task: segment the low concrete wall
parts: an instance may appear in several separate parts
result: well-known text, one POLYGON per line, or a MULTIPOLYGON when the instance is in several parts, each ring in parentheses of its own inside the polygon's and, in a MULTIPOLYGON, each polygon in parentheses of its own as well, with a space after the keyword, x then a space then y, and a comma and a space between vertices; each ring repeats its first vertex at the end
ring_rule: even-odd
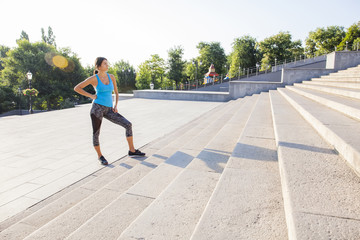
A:
POLYGON ((230 98, 233 99, 241 98, 246 96, 250 96, 254 94, 258 94, 259 93, 277 89, 278 87, 282 87, 285 85, 284 84, 277 82, 279 83, 272 82, 274 83, 266 82, 259 82, 261 81, 255 82, 234 81, 230 82, 230 88, 229 90, 230 98))
POLYGON ((196 91, 198 92, 189 91, 167 90, 135 90, 134 93, 134 97, 151 99, 155 99, 178 100, 201 101, 225 102, 230 100, 230 96, 229 93, 225 92, 212 92, 206 91, 202 92, 196 91))
POLYGON ((327 55, 326 69, 327 68, 328 69, 343 70, 352 67, 358 66, 360 63, 360 51, 340 51, 338 52, 333 52, 327 55))
POLYGON ((229 82, 224 82, 222 83, 218 83, 216 84, 203 87, 201 87, 197 89, 185 90, 188 91, 210 91, 217 92, 221 91, 224 92, 228 92, 229 88, 229 82), (224 90, 225 89, 227 90, 224 90))
POLYGON ((247 78, 243 78, 239 80, 234 80, 237 81, 249 82, 254 81, 262 81, 277 82, 281 82, 281 71, 277 71, 275 72, 270 72, 263 74, 257 75, 259 76, 254 76, 247 78))
POLYGON ((326 64, 325 57, 326 56, 316 57, 316 61, 312 59, 306 59, 305 63, 303 61, 295 63, 291 63, 277 66, 277 71, 270 72, 263 74, 258 75, 256 76, 252 76, 248 78, 244 78, 239 80, 234 80, 237 81, 262 81, 277 82, 281 82, 282 80, 282 69, 294 68, 298 69, 299 68, 307 68, 305 69, 314 68, 321 68, 325 69, 326 64))
POLYGON ((305 80, 309 80, 312 78, 317 78, 324 75, 328 75, 329 73, 336 72, 336 70, 332 69, 315 69, 311 68, 307 69, 303 68, 291 68, 289 69, 282 69, 282 83, 285 85, 292 85, 292 84, 301 82, 305 80))
POLYGON ((318 69, 292 68, 288 69, 283 67, 281 74, 282 78, 281 76, 282 82, 262 82, 250 81, 244 82, 246 81, 234 81, 230 82, 230 86, 229 91, 231 99, 235 99, 266 91, 273 90, 279 87, 283 87, 286 85, 290 85, 307 80, 329 74, 336 71, 333 69, 318 69))

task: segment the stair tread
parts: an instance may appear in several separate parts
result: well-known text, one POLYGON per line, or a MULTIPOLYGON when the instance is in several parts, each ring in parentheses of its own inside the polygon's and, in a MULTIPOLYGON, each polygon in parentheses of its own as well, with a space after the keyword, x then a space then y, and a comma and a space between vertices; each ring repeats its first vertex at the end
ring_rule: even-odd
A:
POLYGON ((347 88, 351 88, 349 89, 356 88, 360 88, 360 86, 359 82, 340 82, 322 81, 303 81, 302 84, 311 85, 328 86, 336 87, 347 88))
POLYGON ((315 82, 315 81, 318 82, 337 82, 341 83, 343 82, 347 83, 345 82, 353 83, 351 82, 358 83, 360 81, 360 77, 353 77, 355 78, 346 79, 326 78, 327 79, 323 78, 312 78, 311 80, 315 82))
MULTIPOLYGON (((219 147, 217 141, 223 141, 223 135, 229 135, 229 128, 232 128, 233 134, 239 134, 244 125, 239 123, 235 129, 232 122, 229 126, 225 124, 221 130, 184 170, 177 177, 145 211, 122 233, 119 239, 127 239, 131 237, 140 238, 160 238, 175 239, 189 239, 208 201, 222 172, 222 167, 218 168, 213 166, 221 163, 225 163, 230 156, 229 147, 225 148, 219 147), (216 164, 202 164, 204 160, 208 162, 212 161, 218 163, 216 164), (203 158, 204 154, 207 157, 203 158)), ((238 116, 242 115, 242 118, 251 112, 253 101, 244 103, 241 109, 245 109, 245 113, 240 110, 235 114, 238 116)), ((227 138, 227 145, 234 146, 236 142, 237 137, 227 138)))
POLYGON ((351 73, 331 73, 328 75, 323 76, 322 78, 326 79, 327 78, 346 78, 359 77, 360 74, 359 73, 355 73, 349 72, 351 73))
POLYGON ((345 114, 358 120, 360 120, 360 100, 348 97, 333 94, 324 92, 318 90, 306 88, 300 88, 296 86, 287 86, 286 88, 301 94, 328 107, 341 112, 345 114))
POLYGON ((360 99, 360 89, 354 89, 339 87, 326 86, 314 85, 310 85, 298 83, 293 85, 300 88, 314 89, 325 92, 338 95, 352 98, 356 99, 360 99))
POLYGON ((360 226, 360 202, 357 200, 360 192, 359 177, 352 171, 341 157, 334 152, 333 148, 326 143, 302 117, 283 97, 279 92, 274 91, 270 91, 278 151, 280 170, 282 177, 282 182, 285 206, 289 232, 289 239, 318 239, 326 236, 332 239, 355 239, 359 236, 360 226))
MULTIPOLYGON (((13 235, 18 233, 19 229, 22 230, 21 225, 24 223, 38 228, 55 217, 62 213, 91 195, 97 190, 98 190, 100 186, 110 182, 133 167, 140 163, 139 160, 129 158, 124 161, 120 161, 119 167, 109 168, 109 171, 103 171, 101 175, 91 181, 86 183, 67 195, 58 199, 36 212, 15 224, 4 231, 0 233, 0 236, 5 235, 13 235), (81 198, 77 196, 82 194, 86 190, 94 190, 81 198), (39 222, 39 216, 43 220, 39 222)), ((154 157, 160 157, 160 153, 164 159, 166 155, 166 148, 161 150, 161 146, 164 147, 164 142, 168 141, 167 144, 170 145, 174 143, 179 144, 176 140, 183 139, 181 134, 193 134, 201 129, 201 123, 197 121, 201 118, 197 118, 189 123, 167 135, 145 146, 150 149, 148 153, 159 150, 158 154, 154 157), (173 137, 177 137, 173 142, 168 140, 173 137), (198 127, 195 132, 192 129, 198 127)), ((233 102, 225 103, 222 107, 218 107, 202 115, 208 118, 218 113, 223 111, 223 108, 231 104, 233 102)), ((33 232, 30 228, 29 231, 23 231, 23 237, 33 232)), ((209 120, 205 120, 204 122, 211 121, 209 120)), ((146 161, 141 163, 146 163, 146 161)))
MULTIPOLYGON (((132 221, 151 203, 182 170, 185 167, 192 161, 201 150, 190 149, 191 142, 186 144, 167 159, 151 172, 145 176, 110 204, 70 235, 67 239, 86 239, 90 237, 97 238, 113 238, 118 236, 128 225, 132 221), (100 223, 104 225, 100 230, 95 227, 100 223), (130 207, 132 203, 134 207, 133 211, 129 210, 130 207), (116 215, 111 214, 116 211, 116 215), (123 217, 118 218, 119 215, 123 217)), ((211 140, 211 135, 207 134, 216 132, 216 128, 210 128, 194 137, 192 141, 197 141, 205 137, 211 140)), ((219 128, 219 123, 224 121, 225 113, 219 119, 212 124, 214 127, 219 128)), ((227 111, 233 111, 231 108, 227 111)), ((241 104, 246 101, 242 100, 241 104)))
POLYGON ((203 215, 191 239, 287 239, 285 218, 281 194, 280 177, 278 168, 275 139, 274 134, 268 93, 262 93, 259 100, 250 117, 239 140, 231 156, 203 215))
POLYGON ((311 114, 306 116, 308 116, 318 128, 317 130, 321 134, 326 134, 327 141, 334 146, 341 155, 348 161, 355 171, 360 172, 360 122, 348 117, 341 113, 333 110, 329 108, 325 108, 320 104, 296 93, 288 89, 278 89, 279 92, 292 99, 302 108, 305 112, 311 114))
MULTIPOLYGON (((157 167, 159 163, 165 160, 156 155, 148 157, 145 163, 138 164, 122 175, 110 182, 93 194, 51 221, 28 236, 28 239, 36 239, 45 236, 49 237, 55 235, 58 237, 64 237, 70 234, 85 222, 92 217, 98 212, 100 211, 125 191, 135 184, 143 177, 157 167), (70 218, 72 220, 71 224, 68 224, 70 218), (61 228, 54 226, 62 226, 61 228)), ((231 103, 226 105, 226 107, 222 108, 218 114, 222 117, 222 113, 232 109, 231 103)), ((163 148, 158 151, 167 152, 163 148)), ((172 154, 170 150, 170 152, 168 157, 172 154)), ((183 142, 187 141, 183 138, 183 142)))
POLYGON ((360 89, 351 89, 339 86, 330 86, 314 85, 308 85, 299 83, 295 83, 294 86, 307 87, 307 88, 322 89, 326 89, 339 90, 343 91, 350 92, 360 93, 360 89))

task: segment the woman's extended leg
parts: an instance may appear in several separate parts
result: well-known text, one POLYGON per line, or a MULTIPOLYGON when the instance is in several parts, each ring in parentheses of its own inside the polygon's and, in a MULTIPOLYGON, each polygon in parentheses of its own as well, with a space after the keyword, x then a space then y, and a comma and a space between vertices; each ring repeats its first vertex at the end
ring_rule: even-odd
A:
POLYGON ((129 149, 129 155, 133 155, 144 156, 145 154, 140 152, 140 151, 135 149, 133 142, 132 123, 129 121, 124 117, 121 114, 113 112, 114 111, 109 111, 108 113, 103 116, 110 121, 123 127, 126 129, 126 138, 128 143, 129 149))

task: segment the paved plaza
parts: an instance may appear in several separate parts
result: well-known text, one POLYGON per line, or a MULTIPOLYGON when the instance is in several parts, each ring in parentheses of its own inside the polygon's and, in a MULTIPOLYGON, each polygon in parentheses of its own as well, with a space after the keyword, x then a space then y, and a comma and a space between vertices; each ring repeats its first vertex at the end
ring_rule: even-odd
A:
MULTIPOLYGON (((92 146, 92 127, 89 113, 92 104, 85 104, 74 108, 22 116, 10 116, 0 118, 0 139, 1 143, 0 152, 0 222, 14 215, 39 202, 64 188, 104 167, 99 164, 95 151, 92 146)), ((150 100, 146 99, 131 98, 119 101, 118 111, 133 123, 133 130, 135 147, 139 148, 171 132, 219 105, 225 104, 218 102, 150 100)), ((100 136, 100 143, 104 155, 111 163, 125 156, 128 150, 124 129, 104 119, 102 125, 100 136)))

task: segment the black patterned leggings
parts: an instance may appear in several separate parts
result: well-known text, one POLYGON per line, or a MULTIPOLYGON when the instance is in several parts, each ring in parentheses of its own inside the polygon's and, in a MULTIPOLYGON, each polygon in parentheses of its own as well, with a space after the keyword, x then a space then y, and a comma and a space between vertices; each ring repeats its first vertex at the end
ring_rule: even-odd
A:
POLYGON ((92 108, 90 113, 92 122, 93 130, 93 145, 95 146, 99 146, 99 141, 100 129, 103 117, 114 123, 119 125, 125 128, 126 130, 126 137, 131 137, 132 135, 132 123, 130 122, 124 117, 120 114, 113 111, 111 107, 108 107, 94 103, 93 102, 92 108))

